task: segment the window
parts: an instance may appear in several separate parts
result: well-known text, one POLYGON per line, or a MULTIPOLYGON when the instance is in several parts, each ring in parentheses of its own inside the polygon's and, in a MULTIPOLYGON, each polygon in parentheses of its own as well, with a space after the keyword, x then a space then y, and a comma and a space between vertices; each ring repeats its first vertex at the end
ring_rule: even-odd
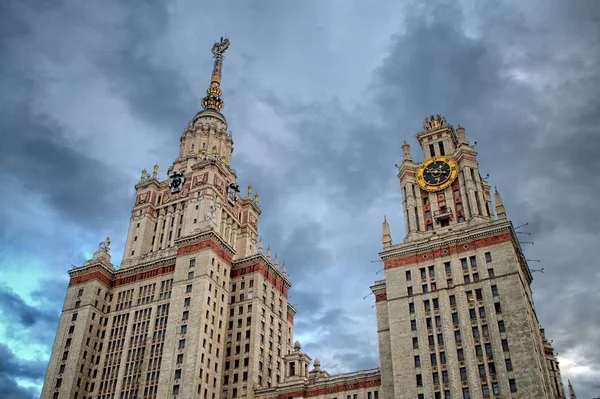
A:
POLYGON ((184 311, 182 315, 182 320, 188 320, 189 315, 189 311, 184 311))
POLYGON ((435 148, 433 144, 431 144, 429 145, 430 155, 431 157, 435 157, 436 156, 435 153, 435 148))
POLYGON ((176 369, 175 372, 174 378, 176 379, 180 379, 181 377, 181 369, 176 369))
POLYGON ((462 258, 460 259, 461 265, 461 267, 464 269, 468 269, 468 265, 467 260, 466 258, 462 258))
POLYGON ((414 366, 417 368, 421 366, 420 360, 420 356, 416 355, 415 357, 414 355, 414 366))
POLYGON ((503 333, 504 331, 505 333, 505 327, 504 322, 503 320, 499 320, 498 323, 499 332, 503 333))
POLYGON ((478 338, 480 337, 479 332, 479 330, 477 326, 473 326, 475 327, 472 327, 472 333, 474 338, 478 338))
POLYGON ((178 364, 182 364, 183 362, 183 354, 178 354, 177 357, 176 363, 178 364))
POLYGON ((512 363, 511 359, 510 358, 506 358, 508 359, 505 359, 505 363, 507 371, 509 371, 509 372, 513 370, 512 363))
POLYGON ((421 386, 423 385, 422 382, 422 376, 421 374, 417 374, 416 377, 416 382, 417 386, 421 386))
POLYGON ((416 322, 415 320, 411 320, 411 329, 412 331, 416 331, 417 329, 416 322))
POLYGON ((471 309, 473 308, 469 309, 470 319, 472 320, 476 320, 476 313, 475 309, 471 309))
POLYGON ((496 302, 495 304, 494 302, 495 312, 499 314, 502 313, 501 306, 499 302, 496 302))
POLYGON ((508 352, 509 351, 509 347, 507 339, 502 339, 501 341, 502 347, 504 352, 508 352))
POLYGON ((490 252, 487 252, 484 254, 486 263, 488 263, 492 262, 492 256, 490 252))
POLYGON ((485 308, 483 307, 479 307, 479 317, 481 318, 485 318, 486 316, 485 308))
POLYGON ((422 279, 425 279, 426 277, 426 270, 425 268, 421 268, 420 271, 420 275, 422 279))
POLYGON ((437 335, 438 345, 443 345, 444 343, 443 335, 442 333, 438 333, 437 335))
POLYGON ((184 297, 184 306, 190 306, 191 300, 191 298, 190 297, 186 297, 185 299, 184 297))
POLYGON ((482 355, 482 349, 481 345, 476 345, 475 347, 476 355, 477 357, 481 357, 482 355))
POLYGON ((409 286, 410 287, 407 287, 408 296, 413 296, 413 288, 409 286))
POLYGON ((195 267, 196 263, 196 259, 190 259, 189 263, 189 267, 195 267))
POLYGON ((495 375, 496 373, 495 364, 493 362, 489 362, 491 363, 488 363, 488 368, 490 375, 495 375))
POLYGON ((428 338, 428 342, 431 347, 433 347, 435 344, 434 340, 434 336, 433 335, 429 335, 428 338))
POLYGON ((460 349, 457 349, 457 356, 459 361, 463 361, 464 359, 464 352, 462 348, 458 348, 460 349))
POLYGON ((482 364, 480 364, 479 367, 479 376, 481 377, 485 377, 486 375, 486 370, 484 365, 482 364))
POLYGON ((461 333, 460 330, 456 330, 455 332, 454 330, 455 340, 456 342, 460 342, 462 341, 461 337, 461 333))
POLYGON ((482 384, 482 392, 484 397, 489 397, 490 395, 489 388, 487 384, 482 384))
POLYGON ((475 282, 479 281, 479 275, 476 271, 476 273, 473 273, 473 281, 475 282))
POLYGON ((445 154, 444 145, 442 141, 438 142, 440 153, 441 156, 444 156, 445 154))
POLYGON ((434 354, 433 352, 430 356, 431 365, 433 366, 437 365, 437 360, 435 352, 434 354))
POLYGON ((79 289, 78 294, 77 296, 80 297, 83 295, 83 291, 85 291, 83 289, 79 289))
POLYGON ((54 387, 59 388, 61 386, 62 382, 62 378, 58 378, 56 381, 56 386, 54 387))
POLYGON ((428 291, 428 286, 429 285, 425 284, 423 285, 422 286, 422 292, 424 293, 428 293, 429 289, 428 291))
POLYGON ((181 339, 180 341, 179 339, 179 349, 184 349, 185 347, 185 339, 181 339))
POLYGON ((486 355, 492 355, 493 353, 491 344, 487 343, 486 342, 485 347, 486 355))
POLYGON ((406 273, 406 279, 407 281, 411 281, 412 277, 411 275, 411 271, 409 270, 407 270, 406 273))
POLYGON ((492 385, 492 391, 495 396, 499 396, 500 395, 500 391, 499 384, 497 382, 493 382, 492 385))
POLYGON ((419 348, 418 339, 417 337, 413 337, 413 347, 414 349, 418 349, 419 348))
MULTIPOLYGON (((439 354, 440 360, 440 364, 446 364, 446 359, 445 352, 440 352, 439 354)), ((447 379, 446 380, 447 382, 447 379)))
POLYGON ((490 278, 495 277, 494 269, 492 268, 488 268, 488 275, 490 278))
POLYGON ((72 316, 71 322, 72 321, 76 321, 77 319, 77 313, 74 313, 72 316))
POLYGON ((182 325, 181 328, 181 334, 186 334, 187 332, 187 325, 182 325))
POLYGON ((469 260, 471 267, 477 267, 477 263, 476 258, 475 256, 471 256, 470 255, 469 260))
POLYGON ((460 373, 461 381, 463 381, 467 380, 467 372, 465 367, 461 367, 460 369, 460 373))
POLYGON ((177 384, 178 385, 173 385, 173 395, 178 395, 179 393, 179 385, 177 384))
POLYGON ((496 297, 498 296, 498 290, 496 285, 492 285, 491 287, 491 291, 493 296, 496 297))
POLYGON ((431 309, 430 301, 428 300, 424 300, 424 310, 426 311, 430 311, 431 309))
POLYGON ((475 295, 477 300, 483 300, 482 290, 480 289, 476 289, 475 291, 475 295))
POLYGON ((451 266, 450 262, 445 262, 444 264, 445 268, 445 272, 447 273, 451 273, 451 266))
POLYGON ((453 324, 458 324, 459 322, 458 314, 459 313, 456 312, 452 313, 452 318, 453 324))
POLYGON ((468 275, 464 275, 464 283, 466 284, 470 284, 471 282, 470 276, 467 274, 468 275))
POLYGON ((466 388, 463 388, 463 399, 471 399, 470 394, 469 388, 468 387, 464 387, 466 388))
POLYGON ((441 327, 441 318, 438 314, 436 317, 435 315, 435 323, 436 327, 441 327))
POLYGON ((192 271, 193 272, 189 272, 188 275, 188 279, 193 279, 194 277, 194 272, 192 271))
POLYGON ((409 303, 409 312, 411 313, 415 313, 415 308, 414 303, 409 303))
POLYGON ((449 297, 450 305, 452 306, 456 306, 456 300, 454 295, 450 295, 449 297))
POLYGON ((429 266, 428 268, 429 276, 431 277, 435 277, 435 267, 433 266, 429 266))
POLYGON ((69 327, 68 334, 72 334, 74 331, 74 327, 73 325, 69 327))

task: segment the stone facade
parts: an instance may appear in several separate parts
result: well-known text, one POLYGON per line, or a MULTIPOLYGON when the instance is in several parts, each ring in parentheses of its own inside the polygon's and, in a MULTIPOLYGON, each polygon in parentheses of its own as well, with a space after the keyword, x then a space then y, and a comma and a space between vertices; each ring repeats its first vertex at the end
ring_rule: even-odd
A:
POLYGON ((291 350, 295 309, 288 301, 289 282, 285 268, 257 238, 260 209, 257 196, 249 186, 247 195, 240 195, 236 180, 236 171, 229 167, 234 143, 225 118, 220 112, 223 105, 219 88, 222 57, 217 58, 204 110, 195 116, 182 135, 179 156, 168 170, 169 180, 159 180, 157 165, 150 174, 144 170, 138 183, 123 260, 118 270, 111 262, 109 239, 103 242, 91 260, 69 272, 71 278, 42 392, 42 398, 199 398, 203 399, 253 397, 254 387, 270 387, 283 381, 283 359, 291 350))
POLYGON ((258 240, 259 198, 249 186, 246 195, 239 195, 236 172, 230 166, 234 142, 223 115, 220 85, 223 55, 230 41, 223 39, 213 47, 215 66, 202 110, 192 120, 181 137, 179 156, 168 170, 168 179, 159 180, 157 164, 150 175, 145 169, 137 186, 123 260, 118 269, 111 263, 110 240, 102 242, 91 260, 69 271, 70 281, 42 392, 42 399, 89 399, 177 398, 226 399, 243 397, 264 399, 317 398, 327 399, 476 398, 490 396, 518 398, 564 398, 559 369, 550 343, 539 326, 530 289, 532 278, 513 226, 507 219, 500 195, 495 191, 493 206, 488 183, 479 174, 476 154, 460 126, 455 130, 441 117, 428 117, 418 138, 426 159, 439 155, 451 157, 456 164, 456 178, 442 190, 423 190, 418 184, 420 164, 414 163, 407 143, 402 147, 404 161, 399 170, 406 230, 404 242, 394 246, 389 225, 384 219, 382 239, 385 277, 371 287, 376 299, 380 368, 332 376, 308 356, 297 341, 292 348, 295 309, 288 301, 289 282, 285 264, 258 240))
MULTIPOLYGON (((459 126, 456 130, 440 115, 426 119, 423 131, 416 136, 423 150, 425 166, 432 157, 447 157, 457 164, 457 177, 440 189, 428 187, 418 175, 421 165, 413 162, 409 146, 405 143, 403 147, 404 161, 399 169, 399 174, 407 234, 402 243, 393 245, 388 223, 384 219, 382 239, 384 250, 380 255, 384 263, 385 279, 376 282, 371 288, 376 297, 382 389, 384 398, 471 398, 494 397, 529 398, 564 398, 562 387, 556 387, 555 377, 560 375, 554 358, 553 369, 548 368, 547 341, 540 330, 530 287, 532 276, 520 246, 515 229, 507 219, 500 195, 496 191, 494 212, 488 183, 480 175, 475 151, 466 139, 465 129, 459 126)), ((440 170, 432 170, 434 177, 440 174, 440 170)))

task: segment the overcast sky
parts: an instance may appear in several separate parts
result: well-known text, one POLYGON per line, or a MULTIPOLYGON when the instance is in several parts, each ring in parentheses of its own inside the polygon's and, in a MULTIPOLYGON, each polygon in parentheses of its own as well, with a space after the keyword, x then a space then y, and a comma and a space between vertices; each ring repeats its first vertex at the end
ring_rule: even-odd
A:
POLYGON ((72 265, 82 265, 107 235, 113 240, 113 262, 119 265, 140 170, 159 163, 161 179, 179 152, 179 136, 197 111, 209 82, 212 65, 210 46, 224 34, 232 41, 223 66, 224 111, 235 139, 234 164, 241 188, 251 183, 261 199, 260 235, 287 264, 291 283, 290 300, 297 308, 295 334, 311 357, 321 359, 323 368, 334 373, 378 366, 378 357, 374 300, 369 289, 382 265, 375 262, 381 249, 381 222, 387 214, 395 244, 405 236, 399 185, 394 164, 402 161, 401 142, 413 144, 413 157, 422 160, 415 138, 425 115, 443 113, 450 123, 465 125, 468 140, 477 142, 481 171, 502 193, 509 218, 517 225, 527 223, 524 248, 533 268, 544 268, 544 273, 534 273, 533 291, 538 315, 556 349, 564 379, 570 378, 580 398, 600 397, 600 269, 597 254, 600 237, 600 157, 600 8, 597 1, 515 0, 498 2, 470 1, 343 1, 72 1, 1 0, 0 6, 0 183, 3 188, 0 205, 0 398, 38 398, 72 265))

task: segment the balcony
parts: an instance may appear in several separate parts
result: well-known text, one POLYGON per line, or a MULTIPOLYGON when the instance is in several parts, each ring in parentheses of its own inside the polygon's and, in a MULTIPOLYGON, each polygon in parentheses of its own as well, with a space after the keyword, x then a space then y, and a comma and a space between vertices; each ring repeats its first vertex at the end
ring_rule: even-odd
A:
POLYGON ((441 208, 443 209, 435 210, 433 212, 433 216, 436 221, 440 222, 446 220, 450 220, 454 217, 453 216, 451 209, 446 207, 441 208))

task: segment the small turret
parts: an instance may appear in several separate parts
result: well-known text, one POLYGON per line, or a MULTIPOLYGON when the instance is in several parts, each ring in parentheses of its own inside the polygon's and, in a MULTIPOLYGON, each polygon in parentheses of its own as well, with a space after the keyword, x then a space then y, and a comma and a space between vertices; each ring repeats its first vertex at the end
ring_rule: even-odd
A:
POLYGON ((412 157, 410 151, 410 146, 405 140, 402 146, 403 156, 404 161, 412 161, 412 157))
POLYGON ((278 269, 279 271, 279 261, 278 256, 276 253, 274 260, 274 265, 277 271, 278 269))
POLYGON ((461 143, 467 143, 466 137, 465 134, 465 129, 459 123, 458 126, 456 130, 456 133, 459 145, 461 143))
POLYGON ((282 274, 284 278, 287 278, 287 270, 285 262, 284 261, 281 269, 282 274))
POLYGON ((498 219, 506 219, 506 213, 501 196, 496 187, 495 187, 494 198, 496 214, 498 219))
POLYGON ((267 251, 266 256, 268 261, 271 262, 271 252, 270 245, 267 249, 267 251))
POLYGON ((259 242, 258 249, 258 253, 262 255, 263 254, 264 246, 262 238, 261 238, 259 242))
POLYGON ((391 247, 392 243, 392 237, 391 237, 389 225, 385 216, 384 217, 384 218, 382 230, 382 238, 383 248, 386 249, 390 247, 391 247))
POLYGON ((570 399, 576 399, 576 395, 573 387, 569 379, 568 382, 568 387, 569 395, 570 399))

